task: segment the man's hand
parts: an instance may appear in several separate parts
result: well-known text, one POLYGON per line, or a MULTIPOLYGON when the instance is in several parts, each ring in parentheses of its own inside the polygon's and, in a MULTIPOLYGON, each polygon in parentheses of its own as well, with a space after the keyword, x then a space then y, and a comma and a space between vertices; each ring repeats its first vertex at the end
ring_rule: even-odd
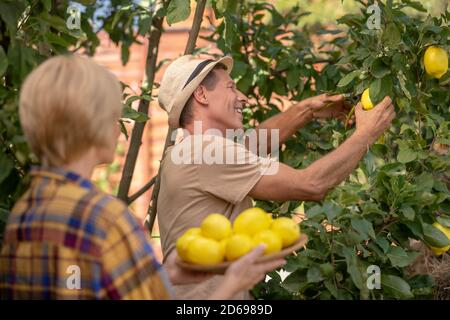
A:
MULTIPOLYGON (((313 113, 313 118, 336 118, 344 121, 350 109, 349 105, 346 104, 343 95, 335 95, 321 94, 323 95, 315 96, 304 100, 300 103, 311 109, 313 113)), ((349 119, 349 124, 353 123, 353 119, 349 119)))
POLYGON ((176 250, 173 250, 169 255, 165 261, 164 266, 167 272, 169 278, 172 284, 179 285, 188 284, 199 283, 208 279, 214 275, 212 273, 200 272, 192 271, 184 269, 180 267, 176 264, 176 260, 178 256, 176 250))
POLYGON ((396 114, 393 107, 391 97, 385 97, 380 103, 370 110, 363 110, 361 103, 358 103, 355 109, 356 125, 356 129, 355 133, 366 136, 368 144, 373 144, 383 133, 390 125, 396 114))

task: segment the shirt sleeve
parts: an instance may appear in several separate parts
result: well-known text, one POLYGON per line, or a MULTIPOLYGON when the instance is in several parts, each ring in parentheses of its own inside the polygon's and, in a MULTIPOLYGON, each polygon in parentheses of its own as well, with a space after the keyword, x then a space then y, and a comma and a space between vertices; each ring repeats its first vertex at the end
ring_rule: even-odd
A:
POLYGON ((228 141, 216 147, 215 153, 219 147, 223 150, 222 163, 202 163, 199 167, 199 175, 200 183, 204 191, 231 203, 236 204, 242 201, 249 193, 263 175, 268 174, 274 174, 277 167, 277 162, 272 159, 260 157, 246 149, 243 144, 228 141))
POLYGON ((116 222, 108 231, 107 237, 102 256, 103 273, 102 276, 102 285, 107 291, 106 296, 112 299, 143 299, 162 300, 171 298, 171 287, 166 273, 163 268, 158 262, 155 256, 147 235, 144 231, 142 227, 127 209, 116 221, 116 222))

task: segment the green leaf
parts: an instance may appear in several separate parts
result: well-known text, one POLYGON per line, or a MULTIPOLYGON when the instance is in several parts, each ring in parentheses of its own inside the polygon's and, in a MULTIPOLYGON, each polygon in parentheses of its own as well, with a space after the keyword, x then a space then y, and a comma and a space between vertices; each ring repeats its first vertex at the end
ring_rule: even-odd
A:
POLYGON ((58 45, 66 48, 70 46, 70 43, 68 42, 63 38, 51 32, 49 32, 45 34, 45 38, 49 43, 58 45))
POLYGON ((345 246, 342 250, 346 261, 347 267, 347 272, 349 273, 352 280, 356 287, 361 290, 367 290, 367 287, 362 273, 359 267, 359 262, 358 258, 355 253, 354 250, 346 247, 345 246))
POLYGON ((129 137, 128 134, 127 130, 123 121, 124 120, 119 120, 120 129, 121 131, 125 136, 125 137, 127 141, 129 137))
POLYGON ((399 299, 409 299, 413 297, 410 286, 406 281, 401 278, 397 276, 391 275, 387 275, 381 274, 381 283, 383 292, 394 298, 399 299))
POLYGON ((380 236, 377 236, 375 241, 380 248, 382 249, 384 253, 386 253, 388 252, 390 248, 390 244, 389 243, 384 237, 380 236))
POLYGON ((392 92, 393 84, 391 75, 387 75, 382 78, 375 79, 370 85, 370 98, 374 105, 378 104, 379 103, 387 96, 392 96, 392 92))
POLYGON ((2 46, 0 46, 0 78, 3 76, 7 69, 8 65, 8 59, 2 46))
POLYGON ((321 273, 326 277, 328 278, 332 276, 334 272, 334 268, 332 264, 330 263, 322 263, 324 264, 320 264, 319 268, 320 268, 321 273))
POLYGON ((12 159, 7 155, 3 153, 1 153, 0 156, 0 183, 2 183, 9 175, 14 167, 14 163, 12 159))
POLYGON ((421 12, 422 12, 426 13, 427 11, 425 7, 419 2, 417 1, 407 0, 403 0, 403 2, 407 4, 409 6, 421 12))
POLYGON ((167 21, 169 25, 186 20, 189 16, 191 12, 190 0, 172 0, 169 4, 167 12, 167 21))
POLYGON ((415 211, 409 206, 403 205, 400 211, 407 220, 413 221, 415 217, 415 211))
POLYGON ((123 118, 127 118, 133 120, 137 122, 144 122, 148 120, 150 120, 149 119, 148 115, 145 114, 137 111, 135 110, 130 107, 124 107, 122 116, 123 118))
POLYGON ((342 212, 342 209, 334 204, 329 202, 325 202, 323 206, 323 210, 325 213, 327 217, 328 222, 330 222, 331 223, 334 219, 336 217, 342 212))
POLYGON ((402 268, 407 266, 411 264, 417 257, 420 254, 417 252, 412 252, 408 254, 403 248, 399 247, 391 247, 388 252, 387 255, 391 262, 394 267, 398 267, 402 268))
POLYGON ((432 225, 431 224, 423 223, 422 225, 423 229, 423 233, 424 239, 428 244, 434 247, 441 248, 450 245, 450 240, 443 232, 436 228, 432 225))
POLYGON ((339 295, 338 290, 332 280, 327 280, 323 282, 327 290, 332 294, 335 299, 339 299, 339 295))
POLYGON ((432 175, 428 173, 424 172, 413 180, 415 180, 415 185, 417 186, 416 190, 430 192, 433 187, 434 183, 434 179, 432 175))
POLYGON ((397 161, 401 162, 402 163, 408 163, 413 161, 417 159, 417 153, 412 150, 408 148, 403 148, 405 149, 400 149, 397 156, 397 161))
POLYGON ((301 76, 299 71, 296 67, 295 69, 290 69, 286 71, 287 75, 286 78, 288 87, 292 90, 293 89, 297 86, 299 81, 300 81, 300 76, 301 76))
POLYGON ((52 0, 41 0, 42 4, 43 2, 44 7, 47 12, 51 10, 52 2, 52 0))
POLYGON ((2 222, 6 224, 6 223, 8 219, 9 213, 10 212, 2 208, 0 208, 0 222, 2 222))
POLYGON ((344 87, 351 83, 355 78, 359 76, 361 72, 358 70, 354 70, 342 78, 341 79, 338 83, 337 86, 340 87, 344 87))
POLYGON ((382 78, 391 72, 389 66, 385 65, 382 61, 381 59, 377 59, 372 63, 372 67, 371 71, 372 75, 376 78, 382 78))
POLYGON ((36 53, 34 50, 26 47, 17 45, 13 45, 8 48, 8 62, 11 69, 11 72, 13 84, 19 87, 22 83, 24 79, 28 74, 35 66, 37 64, 36 53))
POLYGON ((367 220, 357 217, 359 218, 352 218, 351 220, 351 224, 354 230, 355 229, 365 240, 369 239, 369 235, 372 239, 376 238, 374 230, 371 222, 367 220))
POLYGON ((314 265, 310 267, 307 272, 307 282, 310 283, 316 283, 322 281, 323 279, 321 272, 318 266, 316 265, 314 265))
POLYGON ((388 46, 395 47, 401 42, 401 36, 400 32, 395 23, 388 23, 385 30, 383 32, 382 37, 382 43, 388 46))
POLYGON ((320 205, 315 205, 315 206, 308 210, 307 209, 306 216, 310 219, 311 219, 319 215, 325 213, 320 205))
POLYGON ((450 228, 450 217, 449 217, 440 216, 436 218, 439 223, 444 226, 448 228, 450 228))
POLYGON ((14 36, 16 32, 17 24, 19 18, 25 9, 25 5, 24 1, 2 0, 4 1, 0 1, 0 17, 6 24, 9 30, 11 35, 14 36))

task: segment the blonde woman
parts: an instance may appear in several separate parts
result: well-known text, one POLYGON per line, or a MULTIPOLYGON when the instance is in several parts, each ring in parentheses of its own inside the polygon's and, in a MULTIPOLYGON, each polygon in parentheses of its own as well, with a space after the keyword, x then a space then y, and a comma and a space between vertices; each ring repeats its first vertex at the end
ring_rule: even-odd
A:
MULTIPOLYGON (((10 214, 0 255, 0 299, 166 299, 172 297, 170 282, 181 284, 203 281, 211 275, 182 271, 170 258, 165 270, 156 260, 147 235, 125 205, 121 201, 98 190, 89 180, 96 165, 112 162, 119 131, 118 122, 122 109, 120 84, 112 74, 89 59, 77 56, 57 56, 46 61, 29 75, 23 85, 20 96, 20 120, 30 147, 40 160, 42 166, 34 168, 31 172, 32 179, 30 187, 16 204, 10 214)), ((230 267, 221 286, 209 297, 213 299, 228 299, 241 290, 250 288, 264 277, 265 273, 284 264, 283 259, 261 264, 254 262, 262 253, 263 248, 259 247, 230 267)))

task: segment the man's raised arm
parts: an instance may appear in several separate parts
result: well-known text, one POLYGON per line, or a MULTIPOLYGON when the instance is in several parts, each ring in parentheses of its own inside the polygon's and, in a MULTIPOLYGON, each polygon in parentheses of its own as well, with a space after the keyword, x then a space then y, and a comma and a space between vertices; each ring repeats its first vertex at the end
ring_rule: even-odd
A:
POLYGON ((311 97, 295 104, 285 111, 271 117, 260 124, 255 130, 267 129, 267 138, 262 141, 258 141, 258 151, 259 149, 259 144, 262 143, 266 144, 267 153, 271 153, 271 129, 279 130, 279 145, 283 144, 283 143, 300 129, 307 125, 313 118, 325 118, 342 116, 345 110, 343 96, 341 95, 330 95, 322 94, 322 95, 311 97), (319 111, 323 108, 328 110, 319 111))
POLYGON ((323 199, 329 190, 345 180, 356 167, 362 157, 366 154, 368 146, 374 143, 377 139, 389 126, 395 115, 391 99, 387 96, 383 101, 370 111, 364 111, 359 103, 355 112, 356 120, 356 130, 344 143, 335 150, 316 161, 306 168, 297 170, 283 164, 280 164, 278 173, 274 175, 264 175, 251 191, 249 195, 257 199, 278 200, 308 200, 319 201, 323 199))

